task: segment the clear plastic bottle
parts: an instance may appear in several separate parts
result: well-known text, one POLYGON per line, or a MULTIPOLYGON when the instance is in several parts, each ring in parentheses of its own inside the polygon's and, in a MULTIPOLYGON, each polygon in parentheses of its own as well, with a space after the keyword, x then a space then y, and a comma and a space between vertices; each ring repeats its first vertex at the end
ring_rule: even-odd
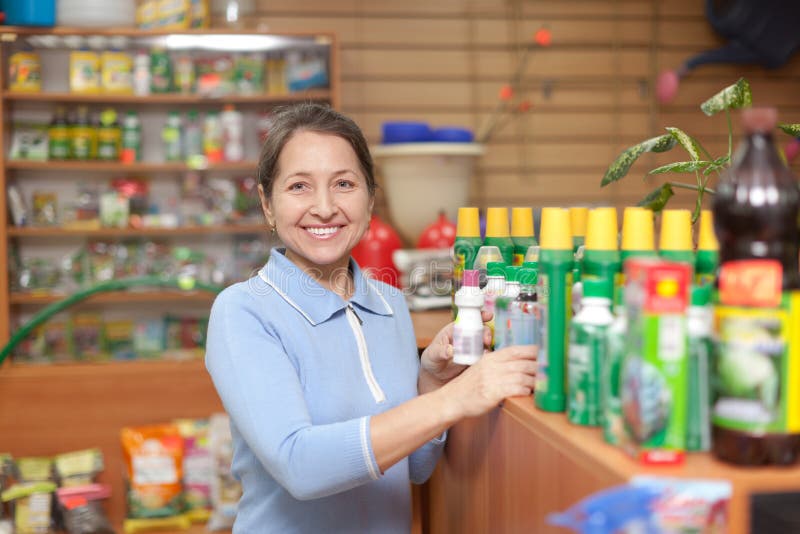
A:
POLYGON ((203 150, 203 128, 199 121, 197 110, 190 110, 187 114, 187 118, 184 129, 184 134, 185 156, 188 164, 193 167, 198 168, 204 165, 205 158, 203 150))
POLYGON ((540 327, 538 323, 539 312, 537 302, 536 286, 537 282, 537 273, 534 269, 522 267, 518 272, 517 277, 520 286, 520 290, 511 308, 511 329, 513 345, 538 345, 538 334, 540 327))
POLYGON ((240 161, 244 158, 243 135, 243 120, 241 112, 237 111, 232 104, 226 104, 220 116, 220 121, 222 129, 223 145, 223 157, 225 161, 240 161))
POLYGON ((139 117, 135 111, 128 111, 123 119, 122 132, 122 140, 121 161, 125 163, 131 163, 141 161, 142 157, 142 150, 141 127, 139 117))
POLYGON ((455 304, 458 309, 458 314, 454 324, 453 332, 454 362, 461 365, 471 365, 477 363, 483 354, 484 348, 483 340, 484 326, 481 315, 481 309, 484 304, 484 296, 479 287, 479 273, 475 270, 465 270, 463 274, 462 285, 455 297, 455 304))
POLYGON ((220 119, 219 113, 210 110, 205 116, 203 132, 203 150, 209 164, 210 163, 218 163, 223 161, 223 140, 222 125, 220 119))
POLYGON ((147 51, 141 50, 136 53, 134 60, 133 73, 133 86, 134 94, 138 96, 146 96, 150 94, 151 90, 151 81, 150 56, 147 51))

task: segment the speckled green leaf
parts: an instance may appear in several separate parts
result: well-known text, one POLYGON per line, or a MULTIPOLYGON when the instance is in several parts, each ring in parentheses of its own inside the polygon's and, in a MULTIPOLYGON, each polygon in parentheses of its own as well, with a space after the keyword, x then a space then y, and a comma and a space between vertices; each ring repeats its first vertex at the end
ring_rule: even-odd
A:
POLYGON ((721 111, 728 109, 740 109, 752 106, 752 95, 749 83, 744 78, 740 78, 735 84, 730 85, 701 104, 701 109, 706 115, 711 116, 721 111))
POLYGON ((777 126, 782 130, 782 131, 791 136, 796 137, 800 137, 800 124, 781 124, 777 126))
POLYGON ((665 206, 669 200, 674 194, 672 186, 668 183, 667 183, 660 186, 649 194, 637 204, 638 206, 648 208, 655 212, 661 211, 665 206))
POLYGON ((650 175, 669 173, 671 172, 676 173, 690 173, 695 172, 703 168, 703 166, 710 164, 706 161, 687 161, 683 162, 676 162, 665 165, 649 171, 650 175))
POLYGON ((692 137, 680 129, 672 127, 667 127, 666 129, 689 154, 693 161, 700 161, 702 149, 698 142, 692 137))
POLYGON ((631 147, 622 152, 608 168, 601 182, 602 187, 619 180, 626 175, 633 164, 643 153, 650 152, 664 152, 669 150, 674 147, 677 143, 676 139, 670 134, 666 134, 649 139, 631 147))

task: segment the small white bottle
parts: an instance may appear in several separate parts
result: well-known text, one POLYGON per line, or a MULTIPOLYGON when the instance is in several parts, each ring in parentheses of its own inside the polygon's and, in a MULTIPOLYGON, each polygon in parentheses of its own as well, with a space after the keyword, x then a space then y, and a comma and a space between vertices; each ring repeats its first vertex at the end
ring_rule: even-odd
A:
POLYGON ((226 103, 220 116, 220 120, 223 134, 223 157, 225 161, 241 161, 244 155, 243 140, 243 120, 241 112, 237 111, 232 105, 226 103))
POLYGON ((455 305, 459 308, 453 331, 454 363, 462 365, 471 365, 477 363, 483 354, 484 350, 483 340, 484 326, 481 315, 481 309, 484 304, 484 296, 479 287, 479 272, 475 270, 464 270, 462 287, 455 294, 455 305))

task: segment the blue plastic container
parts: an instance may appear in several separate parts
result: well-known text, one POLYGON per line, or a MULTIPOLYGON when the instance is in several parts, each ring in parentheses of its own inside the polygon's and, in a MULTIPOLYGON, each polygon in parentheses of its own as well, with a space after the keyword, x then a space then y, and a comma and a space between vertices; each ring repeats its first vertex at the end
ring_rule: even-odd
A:
POLYGON ((471 130, 465 128, 455 127, 441 127, 433 130, 433 141, 440 142, 469 143, 474 140, 474 136, 471 130))
POLYGON ((6 17, 5 24, 17 26, 28 26, 51 27, 55 25, 56 11, 56 0, 3 0, 2 5, 5 11, 6 17))
POLYGON ((382 140, 383 144, 422 142, 428 142, 433 140, 433 133, 429 125, 423 122, 410 122, 395 121, 391 122, 384 122, 382 125, 382 140))

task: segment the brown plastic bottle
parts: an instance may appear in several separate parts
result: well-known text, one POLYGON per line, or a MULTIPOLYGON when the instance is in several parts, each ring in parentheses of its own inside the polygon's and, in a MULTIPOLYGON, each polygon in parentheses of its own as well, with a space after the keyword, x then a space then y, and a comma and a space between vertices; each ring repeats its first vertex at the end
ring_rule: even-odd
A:
POLYGON ((780 158, 771 135, 778 119, 774 108, 753 108, 741 112, 745 138, 736 153, 730 170, 720 183, 713 201, 715 228, 720 245, 719 303, 714 314, 720 348, 711 374, 715 390, 712 414, 713 452, 718 458, 741 465, 788 464, 795 462, 800 448, 800 405, 797 401, 800 387, 800 350, 798 339, 800 324, 800 276, 798 272, 798 216, 800 208, 800 189, 795 178, 780 158))

